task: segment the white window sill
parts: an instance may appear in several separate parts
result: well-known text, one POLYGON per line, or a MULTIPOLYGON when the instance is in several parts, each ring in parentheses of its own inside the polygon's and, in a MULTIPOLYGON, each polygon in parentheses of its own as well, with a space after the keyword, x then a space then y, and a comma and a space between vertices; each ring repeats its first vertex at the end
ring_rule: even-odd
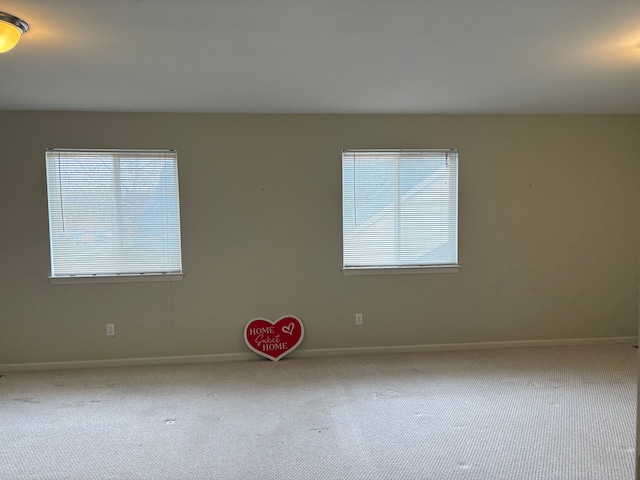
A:
POLYGON ((349 267, 342 270, 343 275, 375 275, 398 274, 419 274, 442 273, 455 273, 459 271, 461 267, 458 263, 455 265, 441 265, 412 267, 349 267))
POLYGON ((98 283, 121 283, 144 282, 156 282, 179 281, 183 280, 184 274, 178 274, 173 273, 169 274, 147 274, 125 275, 103 275, 81 276, 53 277, 49 277, 50 284, 75 284, 98 283))

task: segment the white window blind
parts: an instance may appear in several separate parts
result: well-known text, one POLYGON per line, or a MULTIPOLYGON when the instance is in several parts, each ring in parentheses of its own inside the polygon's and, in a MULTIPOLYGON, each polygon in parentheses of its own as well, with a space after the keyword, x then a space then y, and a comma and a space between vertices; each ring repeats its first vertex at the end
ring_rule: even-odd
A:
POLYGON ((104 275, 108 276, 182 273, 177 157, 176 151, 74 150, 51 149, 46 152, 46 164, 49 214, 51 261, 51 277, 56 278, 63 277, 104 275))
POLYGON ((412 268, 456 265, 458 261, 457 237, 458 225, 458 154, 456 150, 344 150, 342 157, 343 179, 343 266, 345 270, 363 268, 412 268))

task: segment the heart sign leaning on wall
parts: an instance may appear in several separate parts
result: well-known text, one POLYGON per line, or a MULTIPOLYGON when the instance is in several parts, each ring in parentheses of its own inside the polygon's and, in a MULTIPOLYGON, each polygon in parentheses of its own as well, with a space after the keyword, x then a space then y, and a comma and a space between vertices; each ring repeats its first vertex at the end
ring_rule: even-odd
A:
POLYGON ((260 318, 255 318, 248 322, 244 329, 244 338, 248 347, 256 353, 266 358, 276 361, 287 355, 296 348, 301 343, 304 336, 304 328, 302 322, 296 316, 288 315, 280 318, 274 322, 268 319, 260 318))

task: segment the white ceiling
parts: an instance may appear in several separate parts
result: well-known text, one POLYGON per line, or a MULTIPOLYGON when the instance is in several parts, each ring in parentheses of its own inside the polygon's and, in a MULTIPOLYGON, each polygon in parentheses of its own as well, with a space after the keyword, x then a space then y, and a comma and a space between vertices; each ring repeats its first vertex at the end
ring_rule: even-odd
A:
POLYGON ((0 10, 21 17, 32 26, 14 50, 0 56, 0 110, 41 110, 302 113, 640 113, 640 0, 9 0, 0 2, 0 10))

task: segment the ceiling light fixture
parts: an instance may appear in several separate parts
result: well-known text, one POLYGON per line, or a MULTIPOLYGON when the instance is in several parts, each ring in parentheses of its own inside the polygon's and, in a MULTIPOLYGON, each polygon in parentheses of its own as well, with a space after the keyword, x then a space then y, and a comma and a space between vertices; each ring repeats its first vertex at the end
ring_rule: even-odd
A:
POLYGON ((25 33, 29 29, 29 25, 24 21, 12 15, 0 11, 0 53, 3 53, 13 49, 20 39, 21 35, 25 33))

